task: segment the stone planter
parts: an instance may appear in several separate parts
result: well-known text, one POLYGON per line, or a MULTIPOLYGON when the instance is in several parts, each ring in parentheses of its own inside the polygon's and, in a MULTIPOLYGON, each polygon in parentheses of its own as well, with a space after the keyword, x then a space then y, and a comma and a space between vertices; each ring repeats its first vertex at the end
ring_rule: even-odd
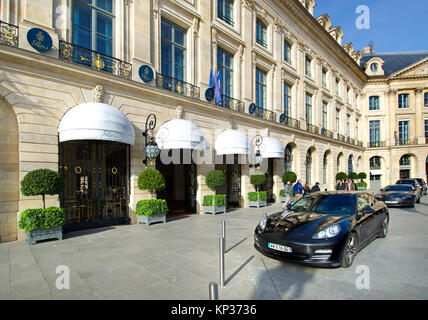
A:
POLYGON ((226 213, 226 205, 222 205, 224 206, 204 206, 204 213, 212 213, 214 215, 218 213, 226 213))
POLYGON ((366 190, 366 187, 357 187, 357 190, 366 190))
POLYGON ((267 205, 267 201, 260 201, 262 200, 254 201, 250 201, 249 199, 248 203, 248 207, 255 207, 259 208, 262 207, 266 207, 267 205))
POLYGON ((149 216, 141 215, 137 215, 137 219, 138 223, 144 223, 148 225, 152 224, 153 223, 161 222, 165 223, 166 221, 166 214, 158 214, 149 216))
POLYGON ((55 226, 57 227, 45 228, 41 228, 33 230, 29 231, 31 232, 26 233, 27 239, 29 245, 33 245, 36 242, 42 240, 51 239, 55 239, 62 240, 63 238, 62 226, 55 226))

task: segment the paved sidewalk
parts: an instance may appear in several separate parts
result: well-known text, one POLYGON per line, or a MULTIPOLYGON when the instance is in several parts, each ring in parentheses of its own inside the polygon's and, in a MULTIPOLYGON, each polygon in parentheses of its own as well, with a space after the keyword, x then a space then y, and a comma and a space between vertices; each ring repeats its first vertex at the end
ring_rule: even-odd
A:
POLYGON ((30 246, 24 241, 0 244, 0 299, 208 299, 208 286, 211 281, 219 282, 218 249, 223 219, 227 224, 226 286, 219 289, 219 299, 428 299, 428 276, 426 272, 428 265, 428 205, 426 196, 421 204, 414 209, 391 209, 390 233, 386 239, 377 239, 357 256, 353 267, 346 269, 319 269, 273 260, 259 254, 253 247, 253 231, 265 212, 271 213, 280 210, 281 206, 277 204, 264 208, 241 209, 218 215, 205 214, 179 217, 164 224, 142 225, 127 225, 76 232, 65 235, 64 240, 43 242, 30 246), (354 284, 358 276, 356 269, 360 264, 370 267, 370 290, 358 290, 354 284), (70 289, 58 290, 55 283, 60 274, 56 274, 56 267, 66 265, 70 271, 70 289))

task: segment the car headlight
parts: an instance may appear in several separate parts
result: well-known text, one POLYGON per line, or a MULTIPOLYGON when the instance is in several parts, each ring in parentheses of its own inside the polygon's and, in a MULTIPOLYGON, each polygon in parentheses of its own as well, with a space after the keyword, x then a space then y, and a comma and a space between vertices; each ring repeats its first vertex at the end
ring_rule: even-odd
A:
POLYGON ((267 223, 267 219, 265 218, 263 219, 259 222, 259 225, 258 225, 261 230, 264 231, 266 228, 267 223))
POLYGON ((336 224, 336 225, 329 226, 329 227, 325 229, 320 231, 313 235, 313 238, 316 239, 321 239, 332 238, 336 236, 340 233, 341 229, 340 225, 336 224))

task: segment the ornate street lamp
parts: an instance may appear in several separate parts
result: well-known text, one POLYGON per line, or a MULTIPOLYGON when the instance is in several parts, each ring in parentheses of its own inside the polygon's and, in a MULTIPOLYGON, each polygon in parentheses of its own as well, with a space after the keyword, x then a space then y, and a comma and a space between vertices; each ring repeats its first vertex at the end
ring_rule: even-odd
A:
POLYGON ((160 150, 157 144, 154 139, 153 132, 153 131, 156 126, 156 117, 154 114, 150 114, 147 118, 145 126, 145 130, 142 134, 145 138, 145 153, 146 159, 142 160, 146 167, 149 162, 149 166, 153 166, 154 162, 155 159, 159 156, 160 152, 160 150), (149 137, 149 130, 151 132, 149 137), (147 142, 148 138, 149 138, 149 142, 147 142))
MULTIPOLYGON (((256 146, 256 153, 254 159, 254 167, 257 168, 258 168, 263 161, 263 157, 261 155, 260 150, 259 148, 263 141, 263 138, 259 135, 257 135, 253 138, 252 143, 252 144, 256 146)), ((253 165, 250 165, 250 167, 253 167, 253 165)))

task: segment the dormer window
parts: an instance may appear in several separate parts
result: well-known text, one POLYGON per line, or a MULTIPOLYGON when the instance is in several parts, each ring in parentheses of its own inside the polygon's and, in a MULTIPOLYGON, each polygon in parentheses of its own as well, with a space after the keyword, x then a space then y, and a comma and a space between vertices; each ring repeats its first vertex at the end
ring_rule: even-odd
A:
POLYGON ((379 69, 378 64, 376 63, 372 63, 370 66, 370 68, 373 73, 377 73, 379 69))

